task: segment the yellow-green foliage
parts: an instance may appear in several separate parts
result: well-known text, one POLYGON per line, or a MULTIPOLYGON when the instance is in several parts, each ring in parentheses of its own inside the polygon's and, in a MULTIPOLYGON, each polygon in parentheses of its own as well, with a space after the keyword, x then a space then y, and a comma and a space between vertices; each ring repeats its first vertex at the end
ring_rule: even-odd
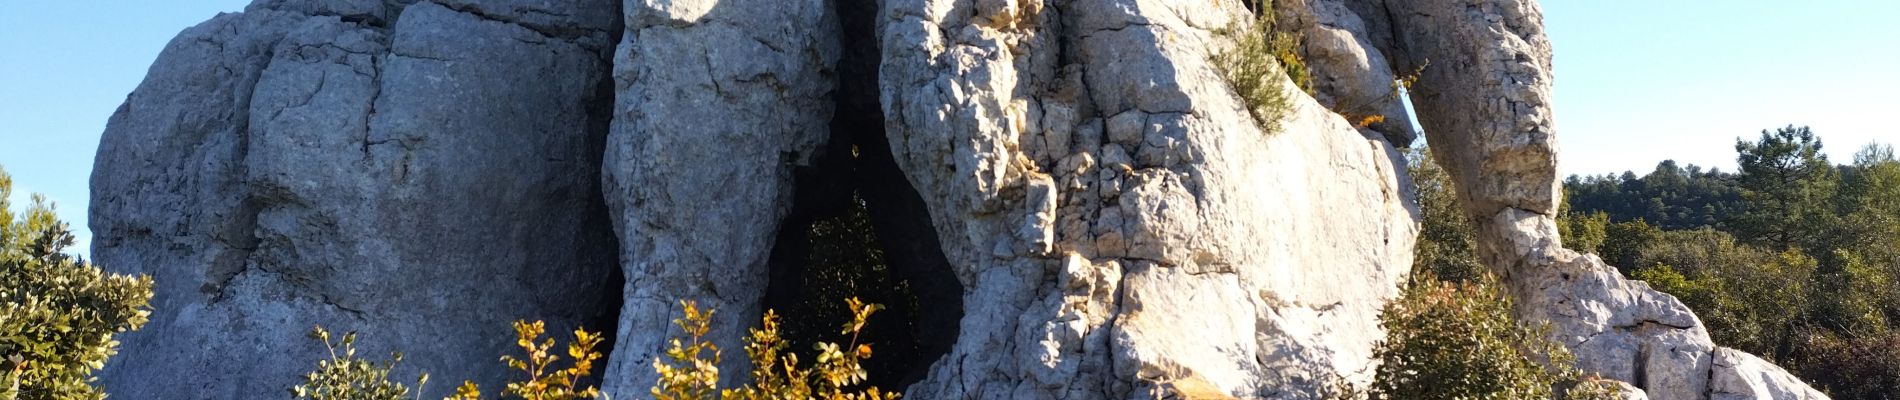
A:
POLYGON ((1232 27, 1216 30, 1216 34, 1232 42, 1232 48, 1212 55, 1212 63, 1244 102, 1249 112, 1265 131, 1274 132, 1290 112, 1291 98, 1284 84, 1289 79, 1304 91, 1311 86, 1306 67, 1296 52, 1299 46, 1297 36, 1275 32, 1270 5, 1261 5, 1258 19, 1244 27, 1232 27))
POLYGON ((846 301, 853 318, 839 330, 853 339, 844 346, 822 342, 816 345, 815 363, 801 368, 798 355, 785 351, 789 344, 778 335, 779 318, 772 310, 765 313, 760 327, 751 330, 745 349, 753 366, 750 373, 753 383, 738 388, 720 389, 717 365, 721 359, 720 349, 703 338, 710 329, 711 310, 702 312, 693 301, 682 301, 683 316, 673 321, 682 331, 684 340, 677 338, 672 340, 664 358, 655 358, 654 367, 660 376, 650 393, 658 400, 702 400, 719 399, 768 400, 811 399, 815 398, 866 400, 894 399, 900 396, 896 393, 885 393, 874 387, 857 390, 852 388, 866 381, 868 374, 860 362, 872 356, 870 345, 856 342, 870 315, 879 309, 879 305, 862 303, 855 297, 846 301))
POLYGON ((91 385, 93 372, 102 367, 120 344, 112 336, 141 327, 149 318, 152 281, 149 277, 108 273, 64 253, 75 240, 65 223, 58 220, 50 204, 36 194, 24 214, 15 216, 7 199, 11 197, 11 178, 0 169, 0 399, 99 399, 105 396, 91 385))
MULTIPOLYGON (((525 373, 529 379, 525 381, 508 383, 503 394, 526 400, 573 400, 601 398, 598 388, 579 386, 579 380, 589 375, 595 362, 602 356, 593 349, 602 341, 601 335, 581 329, 574 330, 574 338, 566 347, 566 354, 571 361, 568 367, 549 371, 562 358, 550 352, 556 345, 554 339, 550 338, 544 340, 540 338, 545 331, 545 324, 541 321, 532 322, 518 321, 513 324, 517 339, 516 344, 524 351, 525 359, 505 355, 500 359, 512 368, 525 373)), ((480 396, 479 388, 473 383, 465 381, 449 400, 478 400, 480 396)))
MULTIPOLYGON (((508 384, 502 394, 507 398, 529 400, 572 400, 604 398, 596 387, 579 385, 579 380, 589 375, 594 364, 602 355, 594 350, 602 340, 601 335, 581 329, 574 330, 574 338, 565 349, 570 362, 567 368, 552 369, 562 358, 551 351, 557 346, 553 338, 541 339, 546 327, 542 321, 518 321, 513 324, 517 343, 526 358, 505 355, 500 359, 513 369, 523 372, 528 380, 508 384)), ((305 383, 291 388, 296 399, 321 400, 404 400, 412 398, 408 387, 391 381, 391 372, 402 359, 401 353, 393 353, 389 361, 378 363, 359 358, 354 347, 355 333, 347 333, 338 342, 332 342, 330 332, 318 326, 311 335, 322 342, 330 352, 330 359, 319 361, 318 369, 305 375, 305 383)), ((480 388, 472 382, 465 381, 447 400, 480 400, 480 388)), ((418 393, 430 376, 424 372, 416 384, 418 393)))
MULTIPOLYGON (((337 341, 333 341, 329 331, 319 326, 311 332, 311 337, 323 343, 329 353, 330 359, 319 361, 317 370, 305 374, 305 383, 294 386, 291 390, 295 398, 314 400, 404 400, 410 398, 408 387, 390 380, 391 372, 402 359, 401 353, 393 353, 390 360, 378 363, 358 357, 354 345, 357 335, 353 332, 346 333, 337 341)), ((424 373, 418 380, 417 387, 421 386, 429 379, 424 373)))

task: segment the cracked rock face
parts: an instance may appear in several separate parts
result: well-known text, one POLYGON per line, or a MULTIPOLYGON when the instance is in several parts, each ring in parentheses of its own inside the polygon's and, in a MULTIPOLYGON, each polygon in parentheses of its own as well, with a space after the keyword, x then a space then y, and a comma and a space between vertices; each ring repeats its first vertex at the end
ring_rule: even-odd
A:
POLYGON ((1415 225, 1406 199, 1399 154, 1379 135, 1365 135, 1309 98, 1296 96, 1294 114, 1276 134, 1261 131, 1207 60, 1219 43, 1210 32, 1246 15, 1237 2, 1160 2, 1125 0, 1025 1, 887 0, 881 15, 883 99, 891 150, 926 202, 966 297, 958 344, 909 393, 914 398, 1081 399, 1145 397, 1158 387, 1244 397, 1314 398, 1340 373, 1366 372, 1372 343, 1382 337, 1374 316, 1409 268, 1415 225))
POLYGON ((121 338, 125 345, 100 376, 115 399, 277 399, 327 352, 305 334, 314 326, 361 333, 360 349, 371 356, 401 349, 408 367, 497 387, 506 371, 493 357, 509 349, 509 323, 516 319, 545 319, 555 333, 586 325, 598 331, 619 305, 614 241, 599 190, 600 151, 606 132, 607 31, 618 24, 611 2, 506 2, 260 1, 242 13, 222 15, 183 32, 167 46, 145 80, 112 117, 99 149, 93 179, 91 226, 99 234, 92 253, 101 264, 154 275, 158 283, 151 325, 121 338))

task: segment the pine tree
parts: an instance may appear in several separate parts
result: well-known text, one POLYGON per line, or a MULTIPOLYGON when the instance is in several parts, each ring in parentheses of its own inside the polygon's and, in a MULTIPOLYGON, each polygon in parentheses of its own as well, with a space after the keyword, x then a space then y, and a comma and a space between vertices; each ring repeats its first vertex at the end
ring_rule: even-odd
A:
POLYGON ((1738 237, 1748 243, 1769 246, 1777 250, 1799 247, 1812 250, 1827 242, 1826 232, 1836 218, 1830 207, 1839 183, 1839 175, 1822 152, 1822 142, 1809 128, 1789 126, 1772 132, 1764 131, 1757 142, 1737 141, 1738 163, 1741 169, 1739 182, 1746 205, 1745 210, 1735 219, 1733 227, 1738 237))

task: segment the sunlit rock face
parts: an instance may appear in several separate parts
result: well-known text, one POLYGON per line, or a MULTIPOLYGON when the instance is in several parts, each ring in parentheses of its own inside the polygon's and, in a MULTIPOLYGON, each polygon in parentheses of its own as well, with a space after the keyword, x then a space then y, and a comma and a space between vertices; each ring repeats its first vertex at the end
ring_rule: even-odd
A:
POLYGON ((1083 399, 1185 396, 1320 399, 1342 382, 1367 383, 1380 307, 1397 295, 1412 262, 1417 213, 1400 149, 1418 137, 1410 121, 1419 121, 1477 228, 1481 257, 1509 285, 1522 320, 1552 323, 1552 337, 1575 351, 1584 370, 1627 382, 1627 396, 1665 399, 1822 397, 1806 385, 1755 357, 1711 344, 1703 325, 1676 299, 1626 279, 1595 257, 1562 250, 1552 217, 1558 200, 1549 49, 1536 4, 1526 1, 1283 0, 1274 3, 1278 31, 1299 34, 1313 85, 1304 92, 1288 82, 1289 116, 1278 123, 1256 121, 1209 59, 1231 45, 1216 32, 1254 22, 1243 1, 1073 0, 259 0, 243 13, 221 15, 179 34, 107 126, 93 180, 94 256, 112 269, 153 274, 159 283, 152 324, 133 334, 100 377, 119 398, 249 399, 279 397, 326 352, 302 335, 315 325, 361 333, 364 353, 404 352, 408 370, 500 388, 512 319, 544 319, 559 333, 577 327, 615 332, 600 383, 613 398, 645 398, 680 299, 720 310, 708 339, 728 350, 721 370, 728 384, 745 381, 741 337, 762 313, 785 229, 804 229, 799 199, 851 174, 880 236, 926 309, 953 311, 915 317, 937 342, 905 392, 912 398, 1083 399), (1417 74, 1408 117, 1392 81, 1417 74))
POLYGON ((1059 1, 891 1, 882 12, 882 90, 891 150, 925 200, 966 294, 960 341, 910 393, 917 398, 1125 398, 1152 395, 1157 387, 1181 383, 1241 397, 1313 398, 1340 374, 1366 370, 1372 343, 1382 337, 1374 316, 1409 268, 1414 227, 1398 153, 1379 134, 1360 131, 1304 95, 1296 95, 1292 117, 1272 133, 1258 127, 1208 60, 1221 44, 1212 30, 1247 21, 1238 2, 1059 1))

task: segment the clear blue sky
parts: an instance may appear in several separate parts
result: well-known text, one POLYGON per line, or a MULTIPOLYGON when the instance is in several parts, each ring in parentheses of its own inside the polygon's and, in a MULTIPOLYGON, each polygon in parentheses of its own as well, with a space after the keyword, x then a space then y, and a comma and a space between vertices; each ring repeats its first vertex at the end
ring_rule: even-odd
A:
POLYGON ((1639 175, 1651 170, 1658 161, 1666 159, 1735 171, 1735 138, 1758 139, 1760 131, 1793 124, 1811 126, 1833 162, 1851 162, 1851 155, 1868 142, 1900 143, 1900 126, 1893 122, 1900 112, 1900 27, 1890 19, 1900 13, 1900 0, 1834 1, 1640 1, 1556 0, 1543 2, 1547 30, 1555 49, 1556 119, 1562 170, 1565 174, 1596 174, 1634 169, 1639 175))
MULTIPOLYGON (((1754 138, 1760 130, 1791 124, 1813 126, 1838 163, 1867 141, 1900 142, 1900 127, 1890 121, 1900 113, 1900 25, 1890 22, 1900 11, 1900 2, 1885 0, 1800 2, 1755 0, 1712 2, 1612 0, 1553 0, 1543 2, 1547 28, 1556 48, 1556 101, 1563 174, 1647 171, 1663 158, 1732 170, 1736 137, 1754 138)), ((64 218, 84 230, 88 180, 96 142, 107 118, 136 85, 163 45, 179 31, 222 11, 238 11, 244 0, 189 0, 154 2, 74 1, 7 1, 0 4, 0 126, 0 164, 15 176, 16 205, 30 192, 44 193, 56 202, 64 218)))
POLYGON ((222 12, 240 11, 248 1, 232 0, 128 1, 73 0, 37 1, 0 0, 0 164, 13 176, 16 207, 24 207, 27 193, 43 193, 54 202, 63 220, 71 223, 81 238, 77 251, 88 254, 90 233, 85 228, 89 178, 96 146, 108 118, 138 83, 165 44, 180 31, 222 12))

